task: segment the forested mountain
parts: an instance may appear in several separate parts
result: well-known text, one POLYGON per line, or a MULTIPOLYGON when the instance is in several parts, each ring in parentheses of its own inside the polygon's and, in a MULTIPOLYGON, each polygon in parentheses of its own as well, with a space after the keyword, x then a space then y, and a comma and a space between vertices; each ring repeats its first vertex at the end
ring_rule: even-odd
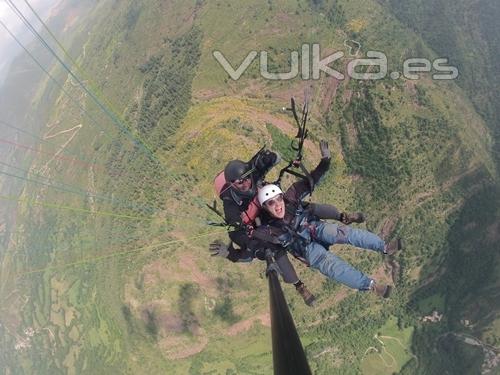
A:
MULTIPOLYGON (((498 372, 499 332, 499 132, 499 27, 500 5, 497 1, 359 0, 195 0, 85 1, 62 1, 41 32, 43 43, 36 39, 14 63, 0 92, 0 368, 4 374, 112 373, 141 374, 265 374, 273 372, 267 290, 263 261, 240 265, 208 255, 207 246, 213 239, 226 239, 225 229, 208 226, 207 220, 218 220, 205 206, 213 200, 213 179, 230 158, 247 160, 264 144, 287 158, 293 157, 290 144, 296 132, 292 116, 283 109, 293 95, 301 104, 306 90, 311 96, 310 136, 305 145, 305 164, 312 169, 319 160, 318 141, 325 138, 332 147, 332 168, 311 199, 316 202, 329 202, 344 210, 365 212, 368 220, 360 226, 391 239, 401 235, 406 249, 390 259, 339 244, 330 249, 365 272, 396 286, 391 298, 383 301, 368 293, 353 292, 294 261, 299 274, 319 299, 314 307, 305 306, 292 287, 282 285, 312 369, 316 374, 473 374, 498 372), (383 52, 389 67, 383 79, 365 80, 350 78, 348 64, 368 56, 370 51, 383 52), (345 76, 341 80, 323 73, 317 79, 304 73, 304 44, 312 51, 318 44, 322 58, 339 51, 345 54, 330 65, 345 76), (300 57, 300 74, 287 80, 269 80, 261 70, 264 50, 268 54, 268 72, 290 72, 294 50, 300 57), (402 73, 405 59, 428 58, 432 70, 413 79, 402 73), (237 80, 231 78, 213 52, 220 52, 235 70, 253 50, 258 55, 237 80), (460 72, 456 80, 436 80, 434 60, 445 57, 460 72)), ((378 69, 358 67, 357 72, 373 73, 378 69)))

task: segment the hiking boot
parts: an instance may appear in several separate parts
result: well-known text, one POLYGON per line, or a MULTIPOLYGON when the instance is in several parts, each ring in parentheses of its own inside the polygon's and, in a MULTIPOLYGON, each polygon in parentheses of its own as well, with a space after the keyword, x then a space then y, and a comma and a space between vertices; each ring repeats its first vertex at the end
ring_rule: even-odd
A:
POLYGON ((376 294, 378 296, 384 298, 388 298, 390 295, 392 291, 392 286, 388 285, 377 284, 373 279, 370 285, 370 290, 376 294))
POLYGON ((311 306, 312 306, 316 298, 315 297, 307 288, 304 284, 302 284, 298 286, 297 285, 296 289, 303 299, 306 305, 311 306))
POLYGON ((383 253, 387 255, 392 255, 396 253, 398 251, 402 249, 402 240, 399 238, 391 240, 389 243, 388 242, 385 246, 383 253))
POLYGON ((365 216, 363 213, 359 212, 353 213, 348 213, 344 212, 342 213, 341 214, 341 222, 347 225, 351 224, 352 223, 363 223, 365 220, 365 216))

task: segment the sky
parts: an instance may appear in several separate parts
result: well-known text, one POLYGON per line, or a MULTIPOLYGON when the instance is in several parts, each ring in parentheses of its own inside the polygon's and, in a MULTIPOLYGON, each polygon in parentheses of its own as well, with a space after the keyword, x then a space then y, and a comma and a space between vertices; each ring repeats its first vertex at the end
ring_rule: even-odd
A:
MULTIPOLYGON (((5 23, 10 30, 25 44, 30 42, 34 37, 14 12, 10 8, 5 0, 0 0, 0 20, 5 23)), ((15 56, 19 54, 22 50, 3 27, 0 26, 0 83, 2 82, 7 69, 15 56)), ((46 19, 54 5, 58 4, 62 0, 28 0, 31 5, 43 19, 46 19)), ((29 20, 40 30, 40 25, 38 21, 26 4, 24 0, 13 0, 14 3, 29 20)))

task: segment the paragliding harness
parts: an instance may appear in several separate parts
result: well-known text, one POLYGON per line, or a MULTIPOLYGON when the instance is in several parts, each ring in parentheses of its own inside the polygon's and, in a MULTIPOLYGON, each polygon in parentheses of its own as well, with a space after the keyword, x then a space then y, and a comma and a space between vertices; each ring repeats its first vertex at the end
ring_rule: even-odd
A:
POLYGON ((278 238, 277 236, 266 232, 260 229, 255 230, 252 234, 252 237, 281 247, 286 249, 297 259, 308 266, 310 265, 308 261, 304 258, 303 252, 297 249, 293 244, 296 243, 304 244, 304 238, 297 234, 291 227, 286 226, 282 228, 286 231, 283 239, 278 238))

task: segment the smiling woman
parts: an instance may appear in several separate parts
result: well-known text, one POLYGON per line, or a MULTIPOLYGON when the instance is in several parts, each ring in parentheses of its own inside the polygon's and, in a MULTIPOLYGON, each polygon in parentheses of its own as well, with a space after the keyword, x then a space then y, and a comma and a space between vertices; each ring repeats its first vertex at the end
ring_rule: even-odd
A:
POLYGON ((277 218, 282 219, 285 214, 285 209, 283 197, 283 192, 277 185, 269 184, 260 189, 258 193, 258 199, 261 206, 268 210, 271 215, 277 218))

